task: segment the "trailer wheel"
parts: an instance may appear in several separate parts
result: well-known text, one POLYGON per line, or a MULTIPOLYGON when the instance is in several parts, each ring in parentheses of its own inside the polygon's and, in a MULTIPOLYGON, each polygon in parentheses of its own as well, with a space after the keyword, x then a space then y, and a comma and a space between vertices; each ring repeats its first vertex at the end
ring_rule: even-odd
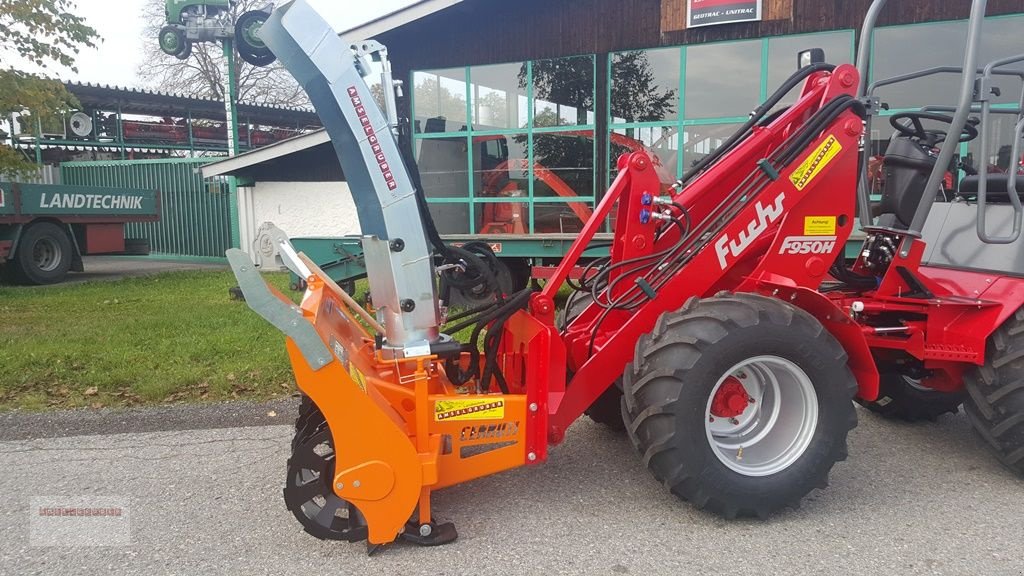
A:
POLYGON ((921 385, 920 381, 910 375, 896 371, 885 371, 880 376, 880 387, 878 400, 868 402, 858 398, 857 402, 872 412, 885 418, 914 422, 923 420, 934 421, 940 416, 947 413, 957 413, 965 395, 962 391, 952 393, 933 390, 921 385))
POLYGON ((64 280, 71 266, 74 254, 71 242, 66 231, 56 224, 45 222, 39 222, 28 227, 22 234, 12 263, 17 280, 22 283, 34 285, 43 285, 59 283, 64 280))
POLYGON ((974 428, 990 447, 1005 466, 1019 475, 1024 476, 1024 308, 1021 308, 990 336, 987 347, 987 356, 985 365, 965 373, 965 384, 968 395, 964 403, 965 411, 974 428))
POLYGON ((795 506, 810 490, 827 486, 828 475, 835 463, 847 457, 846 435, 858 422, 852 400, 858 389, 843 348, 817 320, 805 312, 779 300, 751 294, 736 293, 702 300, 692 299, 679 311, 663 314, 652 332, 638 340, 635 359, 624 375, 623 415, 629 435, 650 471, 678 497, 730 519, 740 515, 764 517, 787 506, 795 506))

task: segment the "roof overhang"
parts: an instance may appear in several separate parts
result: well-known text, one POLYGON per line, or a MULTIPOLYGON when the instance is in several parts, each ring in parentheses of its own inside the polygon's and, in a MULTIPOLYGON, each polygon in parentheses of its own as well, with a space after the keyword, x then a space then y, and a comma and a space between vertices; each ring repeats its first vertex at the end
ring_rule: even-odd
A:
POLYGON ((331 141, 325 129, 320 130, 278 142, 228 159, 203 166, 201 171, 204 178, 232 175, 247 168, 272 160, 306 150, 331 141))
POLYGON ((420 0, 420 1, 354 28, 341 32, 340 36, 345 40, 354 42, 374 38, 379 35, 403 26, 420 19, 463 2, 465 0, 420 0))

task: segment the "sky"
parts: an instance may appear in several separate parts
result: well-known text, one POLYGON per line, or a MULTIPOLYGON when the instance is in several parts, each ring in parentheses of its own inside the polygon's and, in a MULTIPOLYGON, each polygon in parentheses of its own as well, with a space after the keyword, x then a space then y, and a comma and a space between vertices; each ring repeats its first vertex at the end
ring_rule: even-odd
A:
MULTIPOLYGON (((142 60, 144 23, 141 16, 144 0, 78 0, 75 13, 86 18, 89 25, 96 29, 103 38, 103 42, 95 49, 90 49, 80 53, 77 63, 79 70, 77 74, 68 71, 59 73, 60 79, 121 86, 134 87, 140 84, 136 72, 142 60), (118 8, 115 14, 111 9, 115 4, 118 8)), ((413 3, 413 0, 310 0, 311 4, 318 9, 328 22, 339 31, 349 29, 413 3)))

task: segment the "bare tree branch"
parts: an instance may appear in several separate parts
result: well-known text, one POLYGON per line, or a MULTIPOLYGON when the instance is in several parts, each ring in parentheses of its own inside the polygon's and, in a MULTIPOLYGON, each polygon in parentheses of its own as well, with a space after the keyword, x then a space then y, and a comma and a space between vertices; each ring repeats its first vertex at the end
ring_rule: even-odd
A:
MULTIPOLYGON (((146 57, 139 69, 139 74, 148 87, 161 91, 193 97, 224 99, 225 62, 221 45, 210 43, 195 44, 189 59, 183 61, 163 53, 159 48, 158 37, 159 30, 165 25, 165 4, 163 0, 146 0, 143 10, 143 17, 145 21, 146 57)), ((286 70, 278 64, 263 68, 253 67, 236 56, 237 83, 239 102, 256 105, 309 108, 310 104, 307 96, 286 70)), ((266 5, 266 0, 240 0, 234 9, 236 16, 248 10, 261 8, 266 5)))

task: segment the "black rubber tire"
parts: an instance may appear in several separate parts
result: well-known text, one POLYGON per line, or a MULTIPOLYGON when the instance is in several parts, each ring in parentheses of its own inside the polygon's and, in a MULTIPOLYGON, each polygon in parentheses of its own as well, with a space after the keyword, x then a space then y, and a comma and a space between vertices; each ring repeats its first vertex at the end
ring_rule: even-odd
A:
POLYGON ((804 311, 776 299, 750 294, 723 294, 703 300, 692 298, 680 311, 664 313, 651 333, 638 340, 635 360, 624 373, 623 415, 630 437, 648 469, 678 497, 724 517, 753 516, 764 518, 785 507, 795 507, 810 490, 827 487, 828 475, 834 464, 847 458, 847 433, 858 424, 852 400, 858 390, 856 381, 848 366, 845 350, 816 319, 804 311), (787 468, 767 476, 753 477, 734 471, 721 462, 711 446, 705 428, 706 406, 719 379, 734 365, 758 355, 775 355, 796 364, 811 379, 819 405, 817 426, 805 452, 787 468))
POLYGON ((250 11, 241 15, 235 24, 236 32, 235 38, 236 48, 241 58, 248 63, 258 67, 265 67, 276 61, 276 57, 266 45, 259 46, 249 43, 242 30, 258 21, 266 22, 270 14, 260 11, 250 11))
POLYGON ((936 421, 939 416, 949 413, 957 413, 966 395, 963 391, 950 393, 925 389, 914 385, 907 376, 896 371, 887 370, 880 374, 880 388, 878 400, 868 402, 858 398, 857 402, 872 412, 888 419, 902 420, 907 422, 928 421, 936 421))
POLYGON ((186 50, 185 44, 188 42, 186 38, 185 33, 181 26, 167 25, 162 28, 158 34, 158 44, 162 52, 170 56, 176 56, 186 50), (177 44, 176 50, 166 45, 163 41, 164 35, 173 35, 177 44))
POLYGON ((64 281, 71 267, 74 256, 72 244, 66 229, 49 222, 38 222, 29 226, 22 234, 18 242, 17 252, 10 263, 13 267, 15 278, 19 283, 31 285, 46 285, 59 283, 64 281), (45 270, 36 264, 34 254, 37 245, 42 242, 50 242, 58 254, 54 265, 45 270))
POLYGON ((965 385, 968 395, 964 403, 965 411, 974 428, 990 447, 1003 464, 1018 475, 1024 476, 1024 308, 1020 308, 988 339, 985 365, 965 373, 965 385))
MULTIPOLYGON (((603 425, 616 432, 624 432, 626 428, 621 411, 622 387, 622 380, 620 377, 594 401, 584 413, 593 421, 603 425)), ((593 296, 583 295, 571 301, 568 307, 559 314, 561 318, 557 325, 565 326, 584 311, 593 301, 593 296)), ((569 374, 569 379, 573 376, 569 374)))

